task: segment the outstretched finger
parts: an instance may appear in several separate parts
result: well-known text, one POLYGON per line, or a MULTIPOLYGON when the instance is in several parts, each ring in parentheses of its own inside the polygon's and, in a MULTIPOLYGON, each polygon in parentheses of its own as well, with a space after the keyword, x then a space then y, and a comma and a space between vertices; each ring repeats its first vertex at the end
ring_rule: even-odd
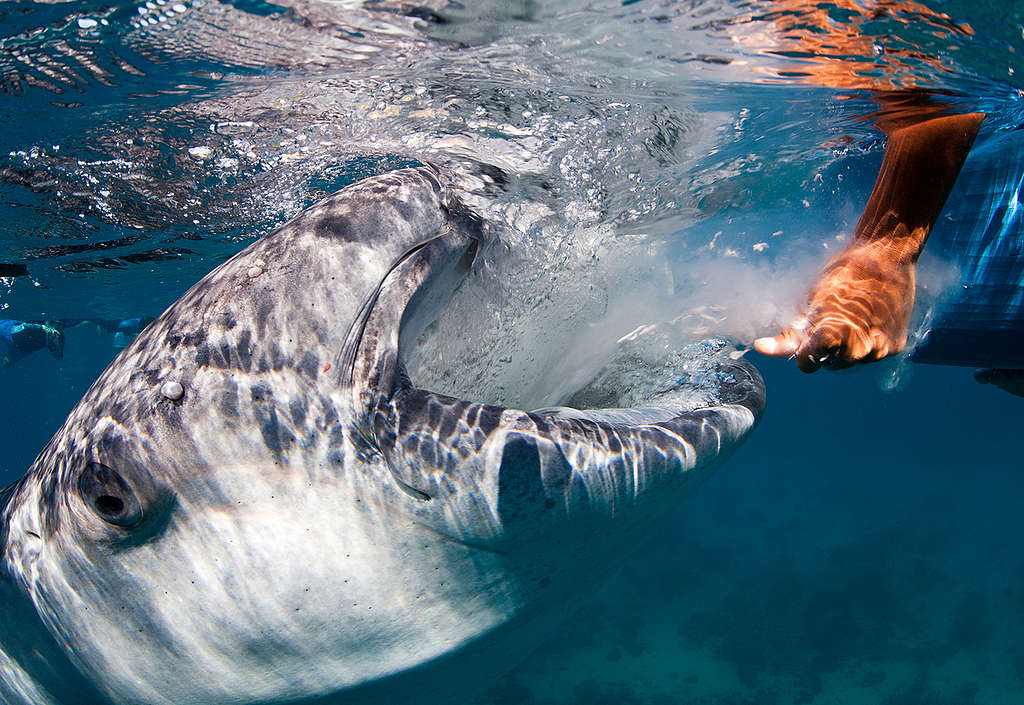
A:
POLYGON ((805 336, 803 329, 792 327, 773 337, 764 337, 756 339, 753 344, 756 351, 765 355, 777 357, 792 357, 803 343, 805 336))

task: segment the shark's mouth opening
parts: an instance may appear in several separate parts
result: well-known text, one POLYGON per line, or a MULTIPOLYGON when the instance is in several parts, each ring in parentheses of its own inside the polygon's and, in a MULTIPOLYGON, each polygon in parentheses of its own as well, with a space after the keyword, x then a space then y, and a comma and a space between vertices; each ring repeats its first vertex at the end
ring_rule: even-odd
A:
MULTIPOLYGON (((608 310, 594 320, 550 320, 550 309, 559 307, 558 300, 542 302, 536 311, 506 311, 480 295, 482 289, 500 287, 489 265, 495 252, 506 247, 495 235, 476 236, 458 264, 432 276, 411 299, 401 322, 400 367, 413 384, 444 394, 506 407, 522 401, 524 407, 547 413, 553 408, 624 410, 650 407, 654 399, 668 395, 692 397, 693 408, 722 402, 722 386, 732 375, 721 370, 742 357, 744 350, 721 338, 688 339, 670 325, 640 324, 622 336, 614 335, 615 323, 604 329, 610 318, 623 318, 608 310), (558 334, 544 346, 546 336, 531 333, 557 328, 558 334), (457 373, 436 374, 442 367, 457 373), (498 346, 491 337, 497 331, 498 346), (526 356, 524 363, 512 358, 526 356), (570 336, 568 348, 564 336, 570 336)), ((642 320, 651 310, 639 308, 633 311, 632 320, 642 320)), ((616 416, 638 422, 642 414, 616 416)))
POLYGON ((436 222, 436 229, 422 232, 392 260, 356 310, 341 358, 343 388, 350 394, 352 441, 383 458, 397 490, 416 501, 407 509, 416 516, 415 521, 457 541, 477 545, 543 531, 543 527, 576 515, 611 515, 657 496, 678 496, 651 490, 691 485, 728 456, 750 432, 764 408, 764 384, 756 370, 723 341, 703 342, 677 350, 651 344, 653 335, 623 339, 620 354, 594 376, 572 389, 571 400, 584 409, 549 407, 533 413, 507 405, 475 402, 489 397, 485 384, 474 390, 474 374, 486 373, 487 355, 465 361, 446 359, 444 347, 434 347, 443 335, 457 338, 468 347, 485 342, 471 321, 461 330, 434 324, 449 308, 453 292, 465 300, 490 273, 487 256, 503 247, 492 231, 497 228, 462 205, 457 188, 442 186, 438 170, 428 167, 366 180, 352 194, 425 203, 430 211, 416 213, 417 222, 436 222), (454 396, 430 390, 428 375, 420 379, 421 363, 432 356, 443 367, 468 376, 459 383, 468 393, 454 396), (587 411, 589 402, 604 408, 587 411))

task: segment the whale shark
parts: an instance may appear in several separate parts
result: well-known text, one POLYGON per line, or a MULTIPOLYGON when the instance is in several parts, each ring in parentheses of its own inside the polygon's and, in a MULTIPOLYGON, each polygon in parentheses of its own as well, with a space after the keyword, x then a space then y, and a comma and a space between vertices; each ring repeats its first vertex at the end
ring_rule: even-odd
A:
POLYGON ((101 374, 21 479, 0 495, 0 700, 11 705, 114 703, 423 702, 461 692, 516 665, 587 592, 637 550, 688 493, 726 459, 754 428, 765 406, 764 383, 752 364, 724 349, 700 379, 683 375, 629 408, 516 410, 418 389, 404 358, 467 276, 494 228, 468 207, 440 169, 427 165, 364 178, 321 201, 217 267, 149 325, 101 374))

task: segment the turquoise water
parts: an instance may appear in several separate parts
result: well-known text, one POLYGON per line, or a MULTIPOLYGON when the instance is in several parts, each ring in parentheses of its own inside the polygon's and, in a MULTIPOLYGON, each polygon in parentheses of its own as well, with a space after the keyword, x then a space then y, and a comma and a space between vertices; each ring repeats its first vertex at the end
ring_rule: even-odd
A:
MULTIPOLYGON (((614 342, 648 324, 677 344, 710 332, 746 342, 785 321, 810 276, 849 236, 881 158, 882 141, 863 117, 875 109, 864 87, 826 87, 799 78, 811 63, 761 38, 771 6, 764 3, 501 3, 416 9, 396 3, 121 3, 98 11, 91 3, 0 4, 2 114, 0 262, 25 265, 27 274, 0 278, 0 315, 21 320, 153 317, 216 264, 316 199, 360 177, 423 161, 439 163, 476 190, 480 212, 510 225, 507 249, 453 306, 462 326, 444 362, 420 360, 423 375, 464 396, 537 407, 563 401, 592 377, 619 363, 614 342), (502 174, 503 190, 473 181, 480 173, 502 174)), ((970 370, 894 361, 837 374, 801 375, 789 362, 757 359, 769 387, 769 412, 748 443, 689 501, 652 545, 623 559, 623 571, 587 596, 557 636, 482 696, 481 703, 1016 703, 1024 686, 1024 650, 1016 636, 1024 617, 1024 552, 1018 539, 1023 492, 1018 444, 1024 401, 973 381, 970 370)), ((1022 10, 1005 3, 929 3, 962 29, 912 10, 859 29, 874 38, 866 60, 874 79, 953 94, 948 100, 989 112, 979 143, 1020 125, 1022 10)), ((67 328, 63 360, 38 351, 0 374, 5 396, 0 484, 17 479, 116 350, 114 335, 84 324, 67 328)), ((949 262, 934 254, 922 261, 921 312, 945 292, 949 262)))

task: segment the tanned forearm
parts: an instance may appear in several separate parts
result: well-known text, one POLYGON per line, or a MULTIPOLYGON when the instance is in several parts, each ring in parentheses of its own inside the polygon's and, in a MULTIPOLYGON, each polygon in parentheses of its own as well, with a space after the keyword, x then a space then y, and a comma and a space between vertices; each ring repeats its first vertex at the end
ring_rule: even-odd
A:
POLYGON ((890 130, 883 161, 872 192, 854 234, 852 246, 873 242, 883 242, 890 246, 894 257, 900 261, 916 262, 929 233, 951 190, 985 116, 981 112, 930 118, 920 123, 890 130))
POLYGON ((887 116, 878 122, 889 138, 883 161, 872 192, 850 244, 829 263, 809 293, 804 316, 779 335, 755 341, 755 348, 768 355, 795 357, 801 370, 812 372, 822 367, 839 368, 863 361, 879 360, 904 348, 914 299, 916 262, 953 185, 985 116, 979 113, 940 116, 919 114, 911 117, 905 111, 897 117, 887 116))

